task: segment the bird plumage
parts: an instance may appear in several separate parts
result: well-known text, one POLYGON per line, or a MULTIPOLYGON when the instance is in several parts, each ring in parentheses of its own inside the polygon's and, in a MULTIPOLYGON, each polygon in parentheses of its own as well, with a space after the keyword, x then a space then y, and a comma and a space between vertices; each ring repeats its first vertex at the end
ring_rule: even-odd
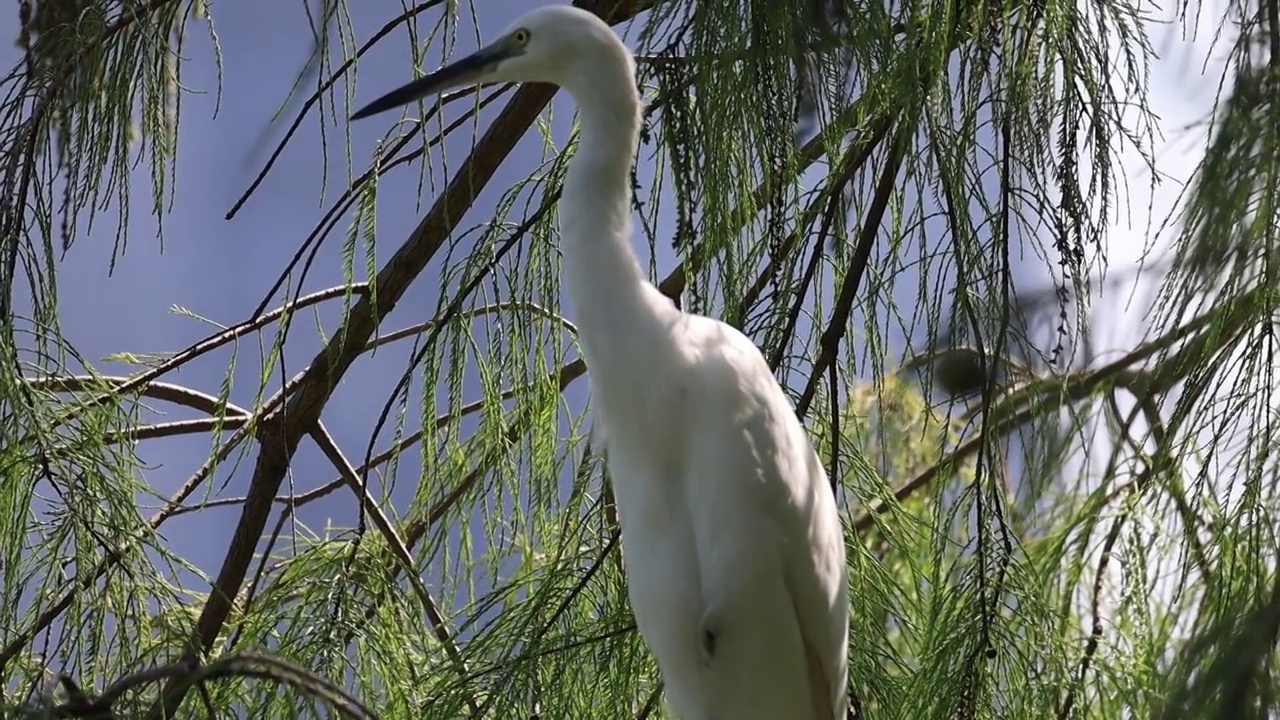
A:
POLYGON ((848 610, 843 532, 826 475, 791 404, 758 349, 746 336, 721 321, 680 311, 647 280, 631 248, 630 169, 640 123, 641 103, 635 87, 633 56, 607 25, 587 11, 554 5, 525 14, 499 41, 442 72, 444 83, 426 77, 371 104, 367 115, 464 82, 547 81, 564 88, 579 105, 579 147, 565 178, 559 210, 565 284, 589 373, 593 411, 603 427, 620 525, 629 596, 639 631, 659 662, 669 706, 683 720, 841 720, 846 710, 848 610))

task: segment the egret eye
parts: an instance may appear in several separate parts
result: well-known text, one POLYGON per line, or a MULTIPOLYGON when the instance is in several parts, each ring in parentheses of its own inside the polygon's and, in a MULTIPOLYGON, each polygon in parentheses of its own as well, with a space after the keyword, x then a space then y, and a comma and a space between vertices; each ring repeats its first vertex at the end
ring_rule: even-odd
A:
POLYGON ((523 28, 515 30, 511 35, 511 38, 515 44, 522 46, 526 45, 530 39, 530 35, 529 31, 523 28))

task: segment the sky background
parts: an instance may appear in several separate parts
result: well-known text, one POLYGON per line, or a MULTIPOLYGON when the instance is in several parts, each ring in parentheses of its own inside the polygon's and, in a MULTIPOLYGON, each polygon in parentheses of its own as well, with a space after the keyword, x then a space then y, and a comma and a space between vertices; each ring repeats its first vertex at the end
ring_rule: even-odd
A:
MULTIPOLYGON (((63 334, 85 357, 97 362, 112 353, 177 351, 210 334, 212 327, 171 311, 175 305, 228 326, 249 317, 324 210, 349 183, 341 142, 332 143, 326 168, 316 121, 306 121, 260 189, 232 221, 223 218, 267 157, 254 144, 293 81, 312 43, 300 2, 227 2, 212 6, 224 70, 219 113, 213 117, 217 79, 212 46, 193 26, 181 83, 192 92, 183 101, 174 206, 165 221, 164 250, 156 240, 147 167, 138 169, 127 251, 109 275, 115 218, 80 239, 58 267, 63 334)), ((1193 39, 1179 25, 1153 24, 1150 33, 1159 56, 1149 77, 1150 102, 1164 136, 1156 148, 1161 183, 1150 196, 1151 171, 1133 151, 1128 154, 1122 172, 1131 193, 1108 237, 1109 266, 1116 277, 1129 274, 1151 241, 1148 227, 1166 216, 1200 155, 1203 131, 1189 128, 1206 116, 1218 85, 1219 65, 1206 62, 1217 10, 1200 12, 1201 31, 1193 39)), ((372 425, 404 365, 404 352, 387 352, 358 362, 325 408, 325 423, 352 460, 359 465, 372 425)), ((399 170, 380 183, 378 258, 383 263, 411 231, 436 194, 427 186, 419 200, 416 170, 399 170)), ((165 527, 172 549, 212 574, 217 571, 241 508, 235 506, 188 516, 165 527)), ((1094 300, 1093 334, 1103 360, 1135 343, 1148 318, 1142 303, 1132 304, 1133 283, 1123 283, 1094 300)), ((159 493, 170 494, 206 459, 211 446, 207 434, 145 442, 140 451, 159 493)), ((355 105, 360 105, 412 78, 408 40, 402 31, 360 60, 355 105)), ((544 160, 544 147, 532 132, 505 161, 461 228, 477 224, 507 188, 544 160)), ((382 328, 384 332, 431 319, 439 305, 439 259, 417 281, 382 328)), ((215 395, 223 381, 230 355, 220 351, 165 378, 215 395)), ((343 223, 326 243, 306 283, 304 293, 341 284, 343 223)), ((308 316, 299 316, 285 356, 286 375, 299 373, 322 345, 308 316)), ((303 441, 291 476, 301 489, 328 482, 337 474, 311 443, 303 441)), ((395 114, 353 124, 351 153, 357 173, 364 168, 395 114)), ((351 2, 354 35, 360 43, 402 10, 400 3, 351 2)), ((495 38, 519 12, 541 2, 481 0, 479 37, 495 38)), ((259 386, 256 341, 243 344, 232 399, 246 406, 259 386)), ((317 531, 329 517, 339 524, 350 524, 354 505, 346 490, 310 507, 302 516, 317 531)), ((470 133, 458 132, 431 159, 437 175, 461 161, 470 147, 470 133)), ((220 495, 243 495, 252 471, 253 454, 238 466, 219 472, 220 495)), ((1018 263, 1018 286, 1025 291, 1048 286, 1041 261, 1029 255, 1018 263)), ((562 142, 567 137, 572 108, 562 94, 557 101, 552 135, 562 142)), ((456 41, 459 53, 475 48, 478 38, 464 9, 456 41)), ((659 278, 677 264, 668 244, 657 244, 659 278)), ((269 132, 270 148, 298 109, 293 105, 269 132)), ((580 380, 566 395, 574 408, 586 401, 586 382, 580 380)), ((0 14, 1 35, 16 37, 16 13, 0 14)), ((127 375, 131 366, 99 362, 100 372, 127 375)), ((674 236, 672 217, 665 216, 657 227, 658 236, 674 236)), ((11 65, 19 59, 16 47, 4 45, 0 60, 11 65)), ((197 416, 177 409, 167 419, 197 416)), ((442 59, 438 51, 425 63, 431 68, 442 59)), ((636 241, 644 265, 649 260, 646 248, 636 241)), ((1172 14, 1162 9, 1152 15, 1166 21, 1172 14)), ((474 382, 466 401, 480 397, 474 382)), ((423 17, 429 27, 439 9, 423 17)), ((418 471, 405 469, 413 483, 418 471)), ((485 117, 506 103, 501 99, 485 117)))

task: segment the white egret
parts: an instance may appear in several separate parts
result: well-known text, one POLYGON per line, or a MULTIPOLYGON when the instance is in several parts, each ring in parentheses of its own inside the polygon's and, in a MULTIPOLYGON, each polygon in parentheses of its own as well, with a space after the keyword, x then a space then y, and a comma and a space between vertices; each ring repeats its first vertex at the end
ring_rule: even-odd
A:
POLYGON ((848 622, 845 551, 839 515, 823 467, 789 401, 754 342, 724 322, 680 311, 647 280, 630 246, 630 169, 642 116, 633 56, 609 26, 591 13, 567 6, 548 6, 524 14, 500 39, 467 57, 385 95, 352 115, 357 120, 455 87, 494 82, 548 82, 567 90, 578 106, 580 135, 577 153, 565 177, 559 215, 567 297, 575 311, 596 417, 602 423, 620 524, 628 591, 639 632, 657 659, 670 709, 683 720, 831 720, 845 717, 848 622))

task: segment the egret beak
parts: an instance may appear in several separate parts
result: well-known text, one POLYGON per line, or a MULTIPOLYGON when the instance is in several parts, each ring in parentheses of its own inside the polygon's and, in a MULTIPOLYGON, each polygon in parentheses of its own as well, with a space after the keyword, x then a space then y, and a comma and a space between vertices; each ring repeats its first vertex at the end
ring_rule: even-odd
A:
POLYGON ((441 68, 435 72, 406 84, 373 101, 351 115, 351 120, 357 120, 408 104, 427 96, 440 93, 453 88, 478 84, 501 62, 512 57, 520 51, 504 38, 462 59, 441 68))

